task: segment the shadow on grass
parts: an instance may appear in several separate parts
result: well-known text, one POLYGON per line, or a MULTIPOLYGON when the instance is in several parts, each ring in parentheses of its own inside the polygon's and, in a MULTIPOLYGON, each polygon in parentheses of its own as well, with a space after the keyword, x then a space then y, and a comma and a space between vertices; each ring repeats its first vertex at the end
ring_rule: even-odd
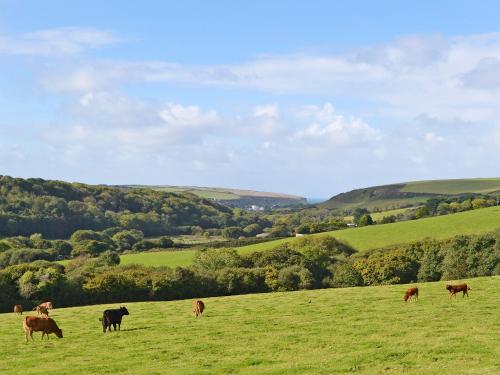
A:
POLYGON ((121 332, 128 332, 141 330, 145 330, 153 328, 152 326, 149 326, 145 327, 140 327, 125 329, 121 329, 121 332))

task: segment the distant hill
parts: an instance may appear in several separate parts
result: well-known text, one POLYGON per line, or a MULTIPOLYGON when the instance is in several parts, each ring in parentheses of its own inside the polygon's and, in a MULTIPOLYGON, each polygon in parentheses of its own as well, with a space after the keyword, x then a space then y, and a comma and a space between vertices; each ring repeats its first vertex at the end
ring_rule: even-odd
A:
POLYGON ((150 188, 157 191, 170 192, 184 192, 191 193, 203 198, 213 200, 226 205, 243 208, 251 207, 252 205, 261 207, 284 206, 294 206, 306 204, 307 202, 305 198, 298 196, 286 194, 248 190, 225 188, 217 188, 190 186, 153 185, 121 185, 120 188, 150 188))
POLYGON ((479 178, 475 179, 462 179, 419 181, 377 186, 353 190, 349 192, 339 194, 319 205, 322 207, 341 210, 351 210, 357 208, 366 208, 373 211, 382 211, 407 207, 417 205, 424 202, 430 198, 440 196, 453 196, 471 194, 500 195, 500 178, 479 178))

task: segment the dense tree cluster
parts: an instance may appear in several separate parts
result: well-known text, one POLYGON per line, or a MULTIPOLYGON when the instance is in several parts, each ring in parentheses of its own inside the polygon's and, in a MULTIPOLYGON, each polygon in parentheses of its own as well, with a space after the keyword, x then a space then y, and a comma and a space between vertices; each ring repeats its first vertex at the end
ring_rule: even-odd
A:
POLYGON ((177 234, 189 234, 213 228, 221 229, 232 226, 244 228, 252 224, 257 224, 263 227, 271 226, 269 222, 263 219, 259 215, 238 209, 233 209, 189 193, 178 193, 164 192, 147 189, 126 189, 38 179, 25 179, 0 176, 0 236, 28 236, 37 232, 48 238, 67 238, 80 229, 99 231, 115 227, 125 230, 141 230, 146 237, 177 234))

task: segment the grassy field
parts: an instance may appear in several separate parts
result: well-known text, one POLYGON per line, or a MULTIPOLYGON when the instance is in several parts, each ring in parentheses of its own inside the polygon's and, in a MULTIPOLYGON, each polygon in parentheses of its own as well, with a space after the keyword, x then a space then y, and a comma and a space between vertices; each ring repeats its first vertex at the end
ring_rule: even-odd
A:
POLYGON ((140 264, 148 266, 168 266, 172 267, 183 266, 187 266, 191 264, 194 258, 196 252, 193 250, 181 250, 177 251, 168 251, 150 252, 122 255, 120 256, 121 264, 140 264))
POLYGON ((407 192, 442 194, 459 194, 471 192, 480 193, 487 193, 496 191, 500 191, 500 178, 480 178, 476 179, 457 179, 447 180, 425 181, 421 181, 406 183, 404 188, 400 191, 407 192))
POLYGON ((188 192, 204 198, 216 200, 235 200, 243 198, 255 197, 266 198, 289 199, 301 201, 305 202, 304 198, 297 196, 287 194, 237 189, 225 188, 195 187, 197 186, 174 186, 152 185, 125 185, 122 187, 143 188, 148 188, 159 191, 170 192, 188 192))
MULTIPOLYGON (((342 230, 317 234, 314 236, 327 234, 346 242, 358 250, 363 251, 416 240, 423 239, 427 237, 440 239, 452 237, 461 234, 473 234, 484 233, 495 229, 500 228, 500 207, 496 206, 483 209, 474 210, 448 215, 394 223, 342 230)), ((294 237, 252 245, 239 248, 243 251, 252 251, 269 249, 281 243, 295 240, 294 237)))
MULTIPOLYGON (((381 247, 423 239, 427 237, 441 239, 448 238, 461 234, 477 234, 491 231, 500 228, 500 206, 441 216, 409 221, 322 233, 313 235, 314 236, 330 235, 348 243, 360 251, 364 251, 381 247)), ((182 251, 150 252, 135 254, 129 254, 121 256, 122 265, 134 263, 155 266, 163 265, 172 267, 190 265, 195 255, 195 250, 184 250, 182 251)), ((250 245, 238 248, 238 252, 242 254, 271 249, 280 244, 291 241, 297 241, 292 237, 283 239, 250 245)))
POLYGON ((123 318, 122 331, 103 334, 98 320, 103 309, 120 305, 89 306, 54 310, 51 314, 63 331, 64 338, 41 342, 41 333, 35 333, 35 342, 25 343, 21 318, 12 313, 0 315, 0 340, 1 344, 0 374, 149 374, 337 374, 348 373, 373 374, 500 374, 498 295, 500 276, 467 280, 471 287, 470 298, 450 300, 442 282, 421 284, 419 302, 403 303, 402 298, 406 285, 375 287, 334 289, 212 298, 204 299, 207 308, 201 319, 195 320, 191 313, 191 300, 126 304, 131 314, 123 318))

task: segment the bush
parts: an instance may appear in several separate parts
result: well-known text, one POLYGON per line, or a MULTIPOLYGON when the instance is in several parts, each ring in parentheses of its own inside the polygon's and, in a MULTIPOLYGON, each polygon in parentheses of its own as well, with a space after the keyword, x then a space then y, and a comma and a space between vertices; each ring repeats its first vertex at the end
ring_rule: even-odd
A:
POLYGON ((373 225, 373 220, 370 214, 365 214, 359 219, 358 224, 358 226, 361 227, 371 225, 373 225))
POLYGON ((106 243, 94 240, 91 240, 82 242, 75 244, 71 254, 74 258, 75 257, 86 254, 93 256, 97 256, 101 253, 110 249, 109 245, 106 243))
POLYGON ((334 268, 333 272, 333 276, 331 282, 331 286, 336 287, 349 287, 362 286, 364 285, 362 276, 358 269, 354 267, 351 262, 344 262, 339 264, 334 268))
POLYGON ((159 245, 155 242, 150 240, 141 240, 133 245, 132 249, 135 251, 144 251, 159 247, 157 246, 159 245))
POLYGON ((171 239, 165 236, 163 236, 158 239, 158 246, 161 248, 170 248, 174 246, 174 241, 171 239))
POLYGON ((241 228, 237 227, 227 227, 222 230, 222 236, 227 239, 237 239, 241 236, 243 236, 246 234, 245 233, 241 228))

